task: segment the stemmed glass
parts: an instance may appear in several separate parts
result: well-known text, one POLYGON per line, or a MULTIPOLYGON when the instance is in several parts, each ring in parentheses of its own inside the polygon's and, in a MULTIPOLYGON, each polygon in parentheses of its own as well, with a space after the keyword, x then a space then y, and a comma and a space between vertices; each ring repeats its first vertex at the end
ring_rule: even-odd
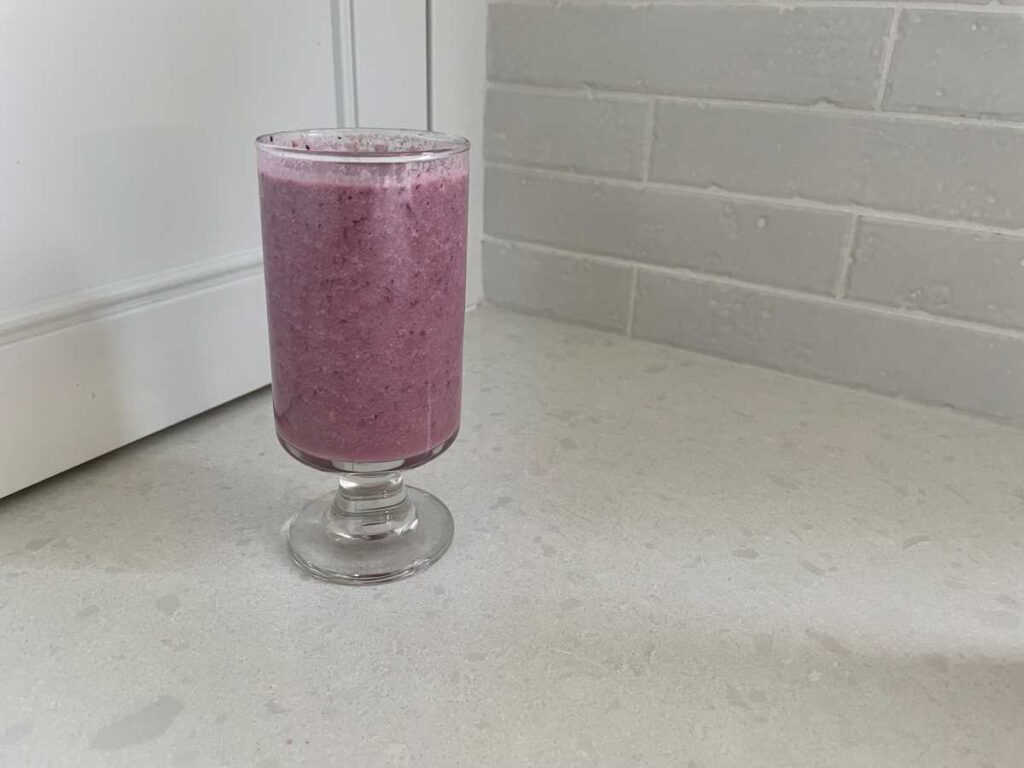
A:
POLYGON ((451 445, 459 430, 464 306, 469 142, 456 136, 417 131, 360 128, 303 130, 268 134, 256 138, 275 422, 279 442, 292 456, 311 467, 340 474, 339 489, 306 505, 290 522, 287 544, 297 565, 321 579, 352 584, 378 583, 406 577, 438 561, 453 539, 453 520, 446 506, 430 493, 404 485, 402 471, 427 463, 451 445))

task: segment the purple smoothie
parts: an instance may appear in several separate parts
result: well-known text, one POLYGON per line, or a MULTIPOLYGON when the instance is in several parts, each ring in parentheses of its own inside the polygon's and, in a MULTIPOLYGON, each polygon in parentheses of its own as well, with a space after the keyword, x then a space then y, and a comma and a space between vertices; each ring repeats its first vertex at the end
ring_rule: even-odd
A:
MULTIPOLYGON (((388 462, 418 457, 440 447, 455 436, 459 428, 465 281, 468 169, 466 153, 402 162, 348 162, 329 151, 354 148, 325 135, 306 135, 296 143, 292 135, 276 135, 277 145, 259 144, 259 180, 275 418, 279 438, 292 453, 321 468, 344 462, 388 462)), ((414 143, 397 149, 423 149, 414 143)), ((395 149, 374 144, 369 150, 395 149)))

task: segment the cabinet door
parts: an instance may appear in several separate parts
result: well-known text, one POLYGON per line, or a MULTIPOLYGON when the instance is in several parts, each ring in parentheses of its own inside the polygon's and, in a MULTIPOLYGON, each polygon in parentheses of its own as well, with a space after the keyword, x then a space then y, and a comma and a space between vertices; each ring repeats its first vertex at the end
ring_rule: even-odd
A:
POLYGON ((270 130, 373 122, 421 128, 427 126, 427 1, 421 0, 113 0, 7 0, 0 4, 0 271, 0 497, 262 386, 269 381, 253 138, 270 130))

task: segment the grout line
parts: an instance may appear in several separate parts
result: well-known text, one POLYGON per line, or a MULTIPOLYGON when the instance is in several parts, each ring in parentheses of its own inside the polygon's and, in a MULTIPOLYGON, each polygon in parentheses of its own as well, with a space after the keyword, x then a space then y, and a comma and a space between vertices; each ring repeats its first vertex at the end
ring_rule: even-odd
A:
POLYGON ((626 336, 632 336, 636 310, 637 296, 637 289, 639 270, 638 266, 634 266, 632 270, 627 322, 625 332, 626 336))
POLYGON ((1024 237, 1024 226, 1015 228, 954 219, 938 219, 911 213, 885 210, 851 203, 832 203, 801 197, 779 197, 771 195, 730 190, 715 186, 705 187, 656 181, 645 182, 534 166, 525 166, 508 163, 488 162, 488 167, 516 172, 554 180, 582 181, 626 188, 636 191, 651 190, 674 194, 689 195, 771 205, 782 207, 863 216, 888 221, 939 228, 960 230, 1017 237, 1024 237))
MULTIPOLYGON (((996 2, 980 5, 967 2, 937 2, 925 0, 907 0, 899 5, 893 0, 781 0, 693 0, 662 0, 662 6, 699 7, 703 6, 720 7, 802 8, 815 9, 823 8, 892 9, 898 7, 914 10, 949 12, 972 12, 1011 15, 1024 14, 1024 7, 1003 5, 996 2)), ((605 5, 613 7, 646 9, 652 6, 652 0, 606 0, 605 5)), ((544 7, 551 5, 551 0, 531 0, 516 3, 490 0, 489 5, 514 4, 544 7)), ((556 7, 593 7, 593 1, 557 0, 556 7)))
POLYGON ((652 96, 648 98, 647 112, 645 119, 645 129, 642 162, 642 180, 646 182, 649 178, 652 158, 654 140, 655 118, 656 99, 652 96))
POLYGON ((891 68, 894 51, 897 42, 899 22, 901 17, 901 9, 897 6, 893 12, 891 22, 885 42, 885 49, 882 62, 879 89, 875 100, 874 109, 881 112, 885 96, 891 68))
POLYGON ((867 117, 898 122, 942 124, 960 127, 977 126, 1020 131, 1024 130, 1024 123, 994 118, 898 111, 878 111, 870 108, 848 107, 821 101, 811 104, 763 101, 748 99, 702 96, 692 96, 664 93, 644 93, 592 87, 558 86, 502 81, 488 81, 488 87, 492 90, 526 94, 583 98, 600 98, 636 102, 644 101, 649 96, 663 102, 724 108, 793 112, 801 114, 826 115, 841 117, 867 117))
POLYGON ((840 254, 840 264, 834 289, 835 298, 845 298, 849 287, 850 276, 860 219, 857 214, 851 217, 849 226, 844 238, 840 254))
POLYGON ((1024 331, 1000 326, 993 326, 981 322, 934 314, 923 310, 912 311, 856 299, 844 298, 840 299, 827 294, 812 293, 790 288, 762 284, 726 275, 707 273, 681 266, 670 266, 641 262, 631 258, 593 254, 512 237, 498 237, 487 235, 484 239, 497 244, 524 246, 535 250, 581 261, 624 267, 632 267, 638 272, 642 270, 662 275, 718 285, 842 309, 856 309, 895 319, 924 322, 1001 337, 1016 342, 1024 342, 1024 331))
POLYGON ((530 95, 559 96, 589 101, 599 99, 645 103, 657 94, 649 94, 639 91, 634 92, 611 89, 594 88, 590 86, 570 86, 546 85, 495 80, 488 80, 486 84, 490 90, 530 95))

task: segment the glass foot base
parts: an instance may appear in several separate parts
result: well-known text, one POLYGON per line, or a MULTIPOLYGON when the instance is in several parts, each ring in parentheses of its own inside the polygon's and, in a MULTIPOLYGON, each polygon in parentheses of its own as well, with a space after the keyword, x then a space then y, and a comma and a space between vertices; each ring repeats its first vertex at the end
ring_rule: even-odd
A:
POLYGON ((449 510, 438 498, 417 488, 404 487, 404 501, 384 509, 353 513, 339 513, 337 493, 331 493, 311 501, 289 524, 288 543, 291 557, 298 566, 317 578, 333 582, 356 585, 369 585, 402 579, 428 568, 446 552, 453 538, 454 524, 449 510))

